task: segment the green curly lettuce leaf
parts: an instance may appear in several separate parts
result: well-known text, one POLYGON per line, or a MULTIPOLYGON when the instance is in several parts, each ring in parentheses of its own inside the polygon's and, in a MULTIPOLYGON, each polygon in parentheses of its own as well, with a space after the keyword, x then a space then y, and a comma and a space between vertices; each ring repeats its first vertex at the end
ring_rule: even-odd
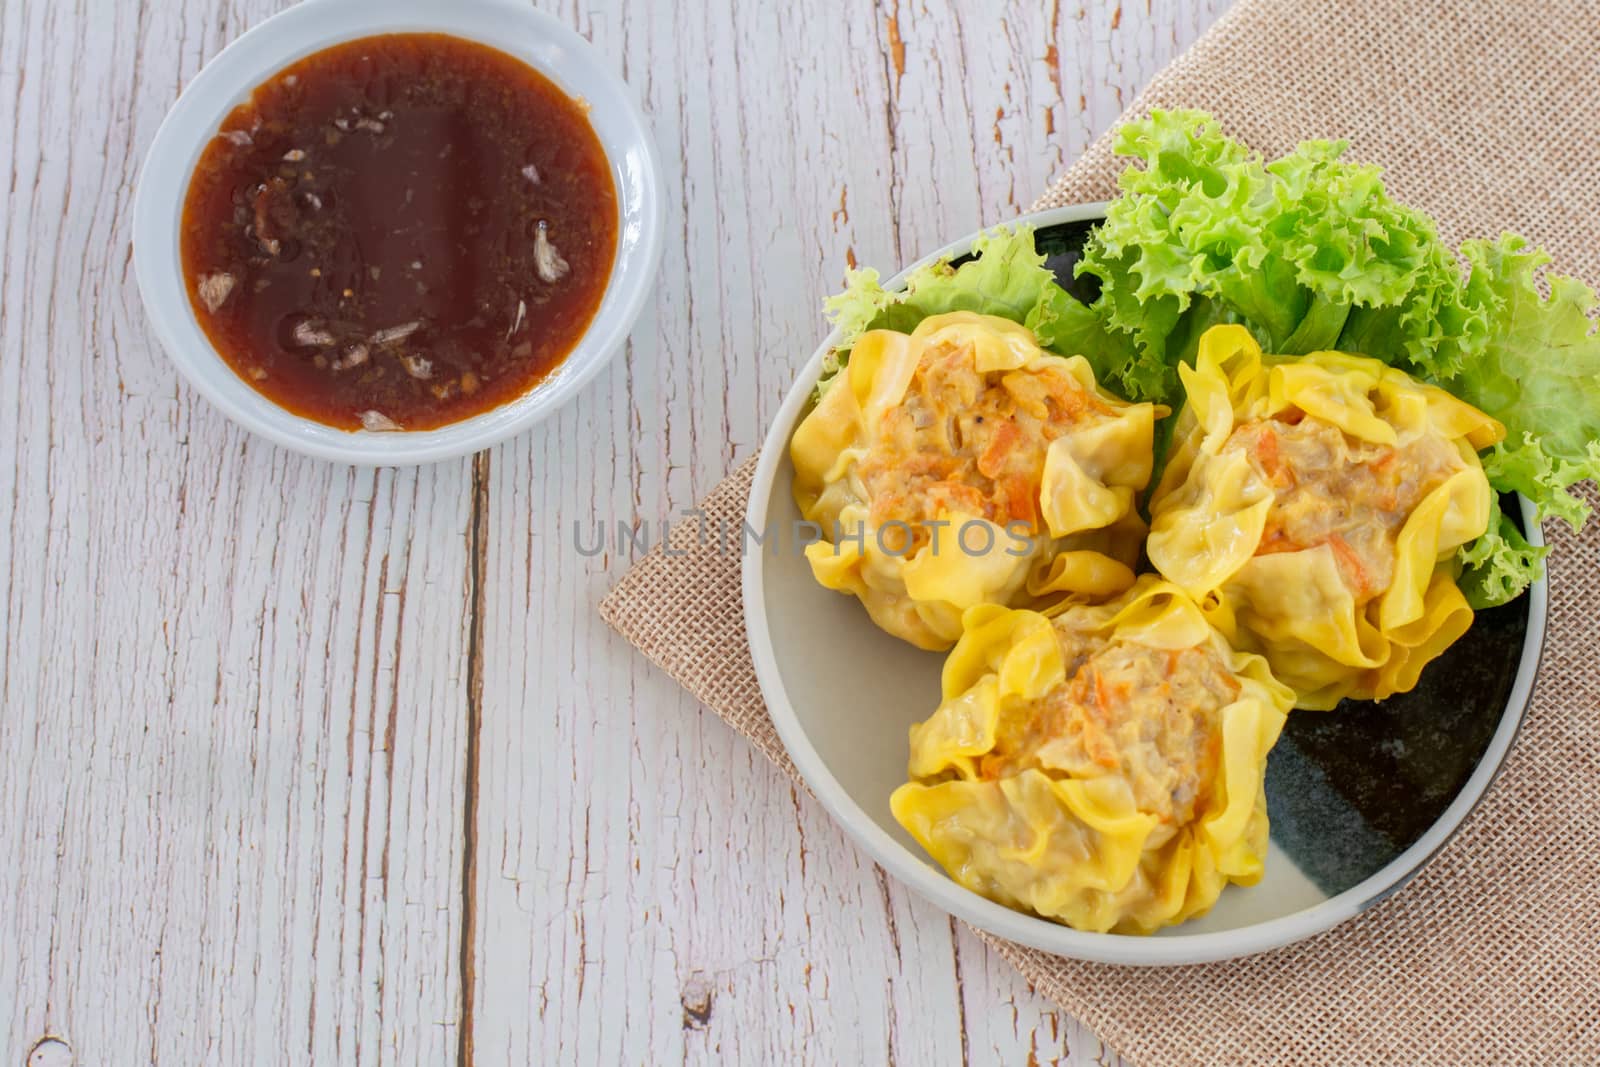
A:
POLYGON ((1129 337, 1136 353, 1118 380, 1135 399, 1171 400, 1176 390, 1176 365, 1192 357, 1194 340, 1210 323, 1230 321, 1247 325, 1267 350, 1290 355, 1328 349, 1361 352, 1430 379, 1451 379, 1483 344, 1488 327, 1481 299, 1462 282, 1460 265, 1428 217, 1389 198, 1378 168, 1343 161, 1346 142, 1309 141, 1270 164, 1223 134, 1213 118, 1195 111, 1158 112, 1121 128, 1115 150, 1136 160, 1118 179, 1124 194, 1109 206, 1106 220, 1096 231, 1077 270, 1099 278, 1102 294, 1094 307, 1111 328, 1129 337))
POLYGON ((1600 442, 1590 441, 1581 458, 1574 461, 1549 454, 1547 442, 1525 431, 1522 443, 1509 448, 1502 441, 1483 457, 1485 471, 1493 485, 1502 491, 1520 492, 1537 506, 1540 519, 1551 517, 1563 520, 1575 531, 1581 531, 1590 514, 1590 505, 1569 491, 1577 483, 1600 475, 1600 442))
MULTIPOLYGON (((1539 518, 1555 517, 1579 531, 1590 515, 1590 506, 1570 489, 1582 480, 1600 480, 1600 338, 1595 331, 1596 296, 1587 286, 1569 276, 1547 275, 1548 296, 1540 290, 1539 271, 1550 261, 1547 253, 1530 249, 1522 238, 1507 234, 1496 241, 1466 241, 1461 252, 1471 265, 1470 285, 1481 293, 1490 310, 1488 336, 1480 351, 1446 387, 1505 424, 1508 439, 1483 456, 1485 469, 1495 489, 1519 492, 1534 504, 1539 518)), ((1479 541, 1462 549, 1461 560, 1468 568, 1462 583, 1475 607, 1506 602, 1543 573, 1543 551, 1532 550, 1521 538, 1506 535, 1507 520, 1479 541)))
POLYGON ((1142 379, 1148 370, 1138 362, 1136 350, 1123 335, 1111 329, 1094 310, 1057 285, 1047 288, 1024 322, 1045 349, 1062 355, 1083 355, 1091 365, 1097 381, 1116 392, 1126 392, 1132 386, 1148 390, 1159 388, 1162 382, 1142 379))
MULTIPOLYGON (((1600 476, 1600 442, 1590 440, 1579 463, 1549 455, 1542 440, 1525 430, 1521 443, 1508 448, 1504 441, 1483 455, 1484 468, 1492 486, 1502 492, 1518 492, 1534 504, 1537 518, 1555 517, 1568 523, 1576 531, 1581 530, 1590 515, 1590 506, 1569 490, 1575 483, 1600 476)), ((1516 597, 1543 574, 1548 546, 1532 546, 1514 523, 1503 514, 1496 497, 1487 533, 1458 552, 1464 571, 1460 584, 1474 610, 1502 604, 1516 597)))
POLYGON ((1548 546, 1535 546, 1529 543, 1515 523, 1502 512, 1498 497, 1492 497, 1489 525, 1486 534, 1460 550, 1459 557, 1464 569, 1458 583, 1471 607, 1476 610, 1503 604, 1517 597, 1543 573, 1543 561, 1550 551, 1548 546))
POLYGON ((1480 353, 1447 388, 1502 421, 1512 442, 1523 442, 1531 435, 1553 462, 1581 465, 1594 463, 1594 443, 1600 440, 1600 337, 1595 334, 1596 294, 1575 278, 1553 274, 1545 276, 1548 295, 1541 294, 1538 273, 1551 258, 1541 250, 1531 250, 1522 238, 1507 234, 1496 241, 1468 241, 1461 250, 1471 265, 1473 283, 1486 294, 1492 308, 1490 333, 1480 353))

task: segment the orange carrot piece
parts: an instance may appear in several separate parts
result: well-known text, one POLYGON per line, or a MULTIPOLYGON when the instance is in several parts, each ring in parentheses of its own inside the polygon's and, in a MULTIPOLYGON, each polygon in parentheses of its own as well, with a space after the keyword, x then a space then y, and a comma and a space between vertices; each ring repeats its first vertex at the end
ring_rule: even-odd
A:
POLYGON ((998 478, 1005 469, 1008 457, 1022 436, 1013 422, 1001 420, 995 428, 989 444, 978 460, 978 468, 981 473, 990 478, 998 478))
POLYGON ((1365 594, 1369 589, 1369 577, 1360 558, 1346 541, 1337 533, 1332 533, 1326 541, 1334 551, 1342 566, 1353 580, 1358 594, 1365 594))
POLYGON ((1274 525, 1265 529, 1254 555, 1265 555, 1286 552, 1298 551, 1303 547, 1295 543, 1287 537, 1282 528, 1274 525))
POLYGON ((1033 524, 1037 518, 1037 508, 1038 488, 1027 474, 1014 474, 1003 479, 1000 483, 1006 495, 1008 516, 1012 520, 1018 520, 1033 524))
POLYGON ((1257 439, 1256 456, 1263 472, 1274 485, 1281 486, 1293 483, 1293 475, 1283 463, 1280 456, 1279 441, 1275 432, 1269 428, 1263 428, 1257 439))

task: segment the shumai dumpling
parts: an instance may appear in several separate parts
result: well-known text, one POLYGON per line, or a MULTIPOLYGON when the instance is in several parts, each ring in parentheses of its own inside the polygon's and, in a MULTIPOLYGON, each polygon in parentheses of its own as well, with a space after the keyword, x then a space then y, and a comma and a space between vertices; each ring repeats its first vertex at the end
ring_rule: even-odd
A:
POLYGON ((1115 601, 1100 605, 1070 604, 1054 616, 984 604, 965 613, 964 632, 943 668, 943 701, 932 717, 911 729, 910 781, 891 795, 892 814, 957 882, 986 897, 1086 931, 1146 933, 1208 911, 1228 883, 1254 884, 1262 873, 1269 834, 1263 779, 1267 754, 1278 737, 1295 695, 1274 679, 1262 657, 1234 651, 1181 589, 1150 574, 1115 601))
POLYGON ((1455 550, 1486 532, 1492 494, 1477 453, 1505 436, 1499 422, 1446 392, 1369 358, 1325 351, 1281 361, 1264 355, 1247 330, 1228 324, 1203 334, 1194 367, 1179 367, 1188 401, 1176 424, 1172 455, 1151 501, 1150 560, 1160 573, 1187 591, 1235 646, 1261 653, 1306 708, 1331 708, 1343 698, 1380 699, 1413 688, 1423 667, 1468 630, 1473 613, 1456 584, 1455 550))
POLYGON ((846 368, 797 428, 791 443, 795 496, 803 517, 817 526, 823 539, 807 546, 807 558, 820 584, 859 597, 877 626, 924 649, 945 650, 960 636, 962 612, 979 603, 1039 606, 1073 595, 1103 599, 1131 586, 1145 528, 1134 502, 1151 477, 1154 404, 1128 404, 1099 389, 1083 357, 1062 358, 1040 348, 1030 330, 1003 318, 957 311, 927 318, 910 334, 873 329, 856 340, 846 368))

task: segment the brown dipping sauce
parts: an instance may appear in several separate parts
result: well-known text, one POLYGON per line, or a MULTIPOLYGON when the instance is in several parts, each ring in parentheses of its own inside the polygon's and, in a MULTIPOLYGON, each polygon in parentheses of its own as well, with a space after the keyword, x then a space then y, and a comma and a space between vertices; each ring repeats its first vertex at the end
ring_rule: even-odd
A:
POLYGON ((612 266, 618 230, 616 194, 606 157, 580 103, 524 63, 490 47, 441 34, 396 34, 360 39, 313 54, 278 73, 229 115, 198 161, 185 202, 181 243, 186 281, 198 319, 223 359, 260 393, 294 413, 345 429, 426 429, 465 419, 522 395, 563 360, 597 311, 612 266))

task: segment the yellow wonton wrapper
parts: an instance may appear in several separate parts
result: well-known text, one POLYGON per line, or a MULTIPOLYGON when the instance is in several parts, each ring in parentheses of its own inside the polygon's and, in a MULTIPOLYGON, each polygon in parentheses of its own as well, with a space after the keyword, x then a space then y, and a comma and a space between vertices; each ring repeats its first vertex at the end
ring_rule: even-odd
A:
POLYGON ((1346 697, 1378 699, 1413 688, 1423 666, 1467 631, 1473 613, 1456 585, 1455 550, 1486 532, 1492 493, 1476 453, 1504 437, 1500 423, 1448 393, 1369 358, 1324 351, 1284 361, 1264 355, 1246 328, 1215 326, 1202 336, 1194 366, 1178 368, 1189 399, 1176 424, 1171 457, 1152 499, 1148 555, 1161 574, 1186 590, 1234 645, 1263 654, 1277 677, 1297 690, 1301 707, 1327 709, 1346 697), (1269 480, 1259 453, 1227 445, 1237 429, 1266 425, 1294 434, 1286 417, 1320 427, 1348 459, 1305 464, 1269 480), (1264 543, 1277 523, 1295 520, 1295 506, 1329 532, 1321 543, 1264 543), (1418 497, 1410 506, 1382 500, 1373 469, 1386 469, 1390 485, 1418 497), (1275 485, 1294 487, 1310 482, 1323 497, 1284 504, 1275 485), (1393 565, 1371 577, 1362 564, 1375 558, 1393 565), (1350 549, 1351 543, 1369 545, 1365 556, 1350 549))
POLYGON ((821 528, 823 540, 806 546, 807 559, 821 585, 859 597, 878 627, 924 649, 945 650, 958 638, 964 610, 983 603, 1043 606, 1073 595, 1105 599, 1131 586, 1145 528, 1134 502, 1151 477, 1154 420, 1166 410, 1151 404, 1129 404, 1099 389, 1086 359, 1046 353, 1027 329, 1004 318, 957 312, 927 318, 909 335, 886 330, 867 331, 853 346, 847 367, 797 428, 791 442, 795 496, 803 517, 821 528), (1037 518, 1031 522, 976 513, 977 507, 945 506, 923 526, 940 524, 924 544, 908 546, 898 539, 912 526, 872 512, 873 494, 862 474, 863 461, 883 454, 887 420, 906 417, 900 409, 924 362, 957 360, 962 371, 948 380, 964 390, 938 418, 969 418, 987 396, 1037 406, 1037 384, 1051 376, 1066 375, 1096 406, 1046 447, 1038 436, 1023 443, 1042 449, 1039 466, 1025 474, 1037 518))
POLYGON ((986 897, 1088 931, 1146 933, 1208 911, 1228 883, 1253 884, 1261 877, 1269 835, 1263 780, 1267 755, 1281 731, 1295 694, 1273 678, 1263 658, 1233 650, 1180 588, 1147 574, 1123 596, 1105 605, 1068 605, 1054 621, 1039 613, 985 604, 965 613, 965 632, 945 663, 942 704, 932 717, 911 729, 910 781, 891 796, 893 815, 958 883, 986 897), (1086 767, 1061 755, 1074 735, 1049 709, 1072 689, 1068 669, 1098 673, 1093 657, 1080 668, 1065 661, 1056 627, 1097 649, 1136 646, 1131 654, 1170 663, 1169 655, 1199 649, 1230 686, 1204 708, 1162 685, 1126 687, 1113 712, 1098 711, 1113 746, 1102 760, 1086 767), (1207 756, 1183 780, 1157 774, 1169 765, 1147 759, 1166 722, 1182 717, 1207 756), (1006 764, 998 776, 984 769, 1018 735, 1039 745, 1023 767, 1006 764), (1178 788, 1190 790, 1186 818, 1174 816, 1178 788))

